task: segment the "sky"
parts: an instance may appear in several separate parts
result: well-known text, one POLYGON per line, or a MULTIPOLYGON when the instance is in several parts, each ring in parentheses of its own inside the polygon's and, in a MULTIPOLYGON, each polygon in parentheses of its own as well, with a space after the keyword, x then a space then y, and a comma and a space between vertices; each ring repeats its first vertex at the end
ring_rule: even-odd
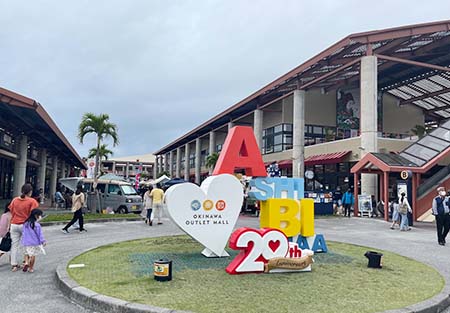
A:
POLYGON ((368 1, 236 0, 206 1, 98 0, 94 1, 72 0, 59 1, 29 0, 0 0, 0 86, 37 100, 46 110, 81 156, 85 156, 95 144, 95 136, 88 136, 82 145, 77 138, 78 126, 84 113, 107 113, 118 128, 120 144, 115 147, 107 140, 116 157, 152 153, 226 109, 351 33, 449 19, 450 1, 368 1))

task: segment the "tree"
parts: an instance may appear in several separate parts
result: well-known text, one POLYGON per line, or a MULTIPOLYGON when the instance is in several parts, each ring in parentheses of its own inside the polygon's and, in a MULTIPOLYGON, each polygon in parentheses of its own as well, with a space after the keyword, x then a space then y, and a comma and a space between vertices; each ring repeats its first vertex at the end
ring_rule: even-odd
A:
POLYGON ((425 127, 421 125, 415 125, 415 127, 411 129, 411 132, 415 135, 420 139, 426 135, 428 131, 429 130, 425 127))
POLYGON ((118 137, 118 133, 116 124, 109 122, 109 114, 102 114, 96 115, 92 113, 85 113, 79 126, 78 133, 78 137, 82 145, 86 135, 91 134, 95 134, 97 138, 96 151, 95 157, 94 184, 96 184, 99 170, 99 162, 100 156, 101 142, 107 137, 111 137, 113 141, 113 146, 116 146, 119 142, 118 137))
POLYGON ((207 157, 206 160, 206 167, 211 168, 209 169, 214 169, 215 166, 217 162, 219 157, 219 153, 213 153, 207 157))
MULTIPOLYGON (((105 144, 101 144, 103 145, 100 145, 99 153, 99 157, 100 161, 100 163, 103 159, 108 160, 109 156, 113 156, 113 152, 111 150, 107 149, 107 145, 105 144)), ((88 158, 92 158, 96 156, 97 154, 97 148, 91 148, 89 151, 88 158)))

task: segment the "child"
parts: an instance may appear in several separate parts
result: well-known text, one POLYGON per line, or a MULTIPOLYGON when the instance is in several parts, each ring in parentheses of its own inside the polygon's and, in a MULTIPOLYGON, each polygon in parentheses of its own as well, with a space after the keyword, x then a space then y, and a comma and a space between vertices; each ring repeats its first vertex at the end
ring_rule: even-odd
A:
POLYGON ((40 209, 33 209, 30 214, 23 226, 22 243, 25 249, 25 264, 23 268, 23 272, 34 272, 35 256, 41 253, 45 254, 45 250, 42 248, 47 244, 43 236, 41 226, 38 222, 42 217, 43 213, 40 209))
MULTIPOLYGON (((0 240, 1 242, 1 238, 7 234, 10 230, 11 214, 8 206, 10 205, 8 204, 7 203, 4 213, 1 215, 0 220, 0 240)), ((6 251, 1 251, 0 249, 0 257, 4 254, 8 252, 6 251)))

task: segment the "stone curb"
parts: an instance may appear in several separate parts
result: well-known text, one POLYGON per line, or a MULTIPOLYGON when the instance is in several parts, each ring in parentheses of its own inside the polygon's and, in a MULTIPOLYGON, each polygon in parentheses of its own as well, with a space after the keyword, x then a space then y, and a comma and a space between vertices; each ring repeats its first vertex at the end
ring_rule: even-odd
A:
MULTIPOLYGON (((97 223, 116 222, 137 221, 141 221, 144 219, 140 217, 133 218, 135 217, 131 218, 117 218, 99 219, 85 220, 84 223, 86 224, 93 223, 97 223)), ((63 225, 67 224, 70 220, 66 221, 62 221, 46 222, 41 222, 40 225, 44 227, 58 225, 63 225)))
MULTIPOLYGON (((100 294, 81 286, 70 277, 66 269, 71 260, 57 266, 55 277, 57 286, 64 295, 72 301, 80 305, 85 308, 87 308, 96 312, 107 313, 188 313, 193 313, 186 311, 179 311, 153 306, 134 303, 100 294)), ((84 251, 86 252, 92 250, 92 249, 84 251)))
MULTIPOLYGON (((136 303, 129 302, 116 298, 100 294, 81 286, 70 277, 66 269, 71 260, 57 266, 55 278, 57 286, 64 295, 72 301, 84 307, 98 312, 107 313, 113 312, 114 313, 193 313, 189 311, 180 311, 136 303)), ((381 313, 439 313, 450 307, 450 285, 445 285, 442 291, 437 295, 431 298, 404 308, 385 311, 381 313)), ((97 248, 97 247, 83 251, 81 254, 97 248)))

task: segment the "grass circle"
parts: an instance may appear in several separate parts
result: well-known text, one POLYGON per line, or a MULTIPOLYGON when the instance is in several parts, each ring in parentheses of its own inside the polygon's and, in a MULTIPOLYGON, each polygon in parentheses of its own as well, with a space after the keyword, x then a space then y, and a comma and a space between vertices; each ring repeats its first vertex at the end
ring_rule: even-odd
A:
POLYGON ((231 258, 222 258, 208 259, 201 255, 202 246, 187 236, 172 236, 128 241, 100 247, 75 257, 69 264, 85 264, 84 268, 68 268, 69 275, 81 285, 99 293, 129 301, 180 310, 199 312, 345 312, 377 312, 404 307, 428 299, 441 291, 444 285, 444 279, 437 271, 426 265, 390 252, 383 251, 383 270, 367 268, 367 260, 363 255, 369 248, 334 242, 328 242, 329 254, 316 254, 312 272, 298 273, 229 275, 224 271, 236 252, 230 250, 231 258), (153 261, 164 257, 173 260, 173 280, 169 282, 158 282, 153 279, 153 261))

